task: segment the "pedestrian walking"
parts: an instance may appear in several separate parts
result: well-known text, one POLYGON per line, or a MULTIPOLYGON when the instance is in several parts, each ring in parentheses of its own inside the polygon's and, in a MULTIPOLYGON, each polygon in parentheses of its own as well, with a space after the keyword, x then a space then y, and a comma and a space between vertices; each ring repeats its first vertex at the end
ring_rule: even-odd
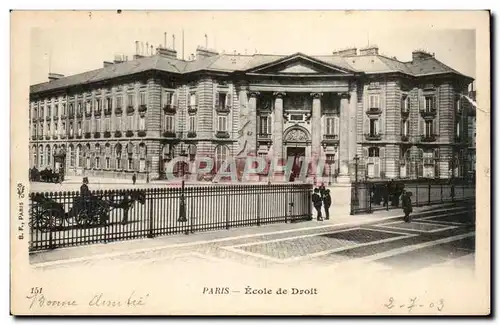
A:
POLYGON ((330 190, 328 189, 326 189, 323 198, 323 204, 325 212, 325 220, 329 220, 329 209, 331 205, 331 201, 330 190))
POLYGON ((412 204, 411 199, 412 193, 410 192, 405 192, 402 197, 402 203, 403 211, 405 215, 404 217, 404 221, 408 223, 411 222, 411 218, 410 214, 412 213, 412 204))
POLYGON ((321 197, 323 198, 326 192, 326 189, 324 183, 322 183, 319 188, 320 194, 321 197))
POLYGON ((136 184, 136 180, 137 178, 135 172, 132 177, 133 184, 135 185, 136 184))
POLYGON ((148 172, 147 175, 146 182, 149 183, 150 179, 149 174, 148 172))
POLYGON ((320 195, 320 191, 319 188, 315 188, 312 197, 313 205, 317 212, 317 221, 323 221, 322 216, 321 210, 322 206, 322 199, 320 195))
POLYGON ((83 197, 89 197, 91 194, 88 186, 89 182, 88 177, 84 177, 82 183, 81 187, 80 188, 80 195, 83 197))

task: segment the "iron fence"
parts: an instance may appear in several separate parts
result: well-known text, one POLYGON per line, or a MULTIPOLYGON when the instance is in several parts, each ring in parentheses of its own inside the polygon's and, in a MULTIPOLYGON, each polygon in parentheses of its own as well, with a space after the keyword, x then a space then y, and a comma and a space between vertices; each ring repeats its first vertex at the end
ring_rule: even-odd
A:
POLYGON ((174 188, 155 188, 143 190, 118 190, 94 191, 88 196, 83 197, 77 192, 51 192, 30 194, 30 233, 29 248, 31 252, 61 247, 110 242, 114 241, 183 233, 187 234, 204 231, 246 226, 256 226, 273 223, 285 223, 311 219, 311 200, 312 186, 308 184, 279 184, 275 185, 249 185, 201 186, 174 188))
POLYGON ((475 199, 475 183, 466 181, 462 179, 450 180, 439 180, 429 179, 427 180, 420 180, 404 181, 356 182, 352 184, 351 203, 351 214, 370 213, 374 211, 401 208, 401 196, 403 191, 412 192, 412 206, 423 206, 444 203, 464 201, 475 199))

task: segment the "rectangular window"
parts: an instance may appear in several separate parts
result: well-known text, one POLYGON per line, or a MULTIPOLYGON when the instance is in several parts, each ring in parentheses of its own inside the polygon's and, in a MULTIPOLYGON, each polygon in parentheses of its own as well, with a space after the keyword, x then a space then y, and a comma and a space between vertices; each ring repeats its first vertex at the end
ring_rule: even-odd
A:
POLYGON ((370 134, 371 136, 375 136, 379 134, 379 120, 377 119, 370 119, 370 134))
POLYGON ((115 121, 114 130, 118 130, 120 131, 122 130, 121 117, 117 116, 116 118, 115 116, 115 121))
POLYGON ((373 147, 374 148, 369 148, 368 153, 369 151, 369 157, 379 157, 379 148, 373 147))
POLYGON ((107 97, 106 100, 106 108, 107 110, 111 110, 112 108, 112 99, 111 97, 107 97))
POLYGON ((271 120, 270 116, 260 116, 259 123, 259 130, 260 134, 266 135, 267 134, 271 134, 271 120))
POLYGON ((425 110, 428 112, 434 111, 435 109, 435 97, 433 96, 426 96, 425 99, 425 110))
POLYGON ((402 98, 401 104, 401 108, 403 112, 408 112, 409 110, 409 99, 407 95, 404 95, 402 98))
POLYGON ((100 168, 100 157, 95 157, 95 168, 98 169, 100 168))
POLYGON ((77 130, 78 134, 78 136, 81 136, 82 134, 82 126, 81 122, 78 122, 77 130))
POLYGON ((139 122, 139 131, 140 129, 142 131, 146 129, 145 120, 145 118, 144 117, 140 117, 139 122))
POLYGON ((174 116, 170 115, 166 115, 165 118, 165 131, 173 132, 174 130, 174 116))
POLYGON ((123 98, 121 96, 117 96, 116 99, 116 107, 118 108, 122 108, 122 104, 123 98))
POLYGON ((109 169, 110 169, 110 159, 111 158, 107 157, 105 159, 106 163, 105 161, 106 167, 104 168, 109 169))
POLYGON ((146 105, 146 92, 140 92, 140 105, 146 105))
POLYGON ((402 120, 401 131, 401 135, 404 136, 408 136, 408 120, 404 120, 403 122, 402 120))
POLYGON ((111 120, 110 118, 106 118, 105 121, 105 131, 108 132, 111 130, 111 120))
POLYGON ((370 95, 369 98, 369 103, 370 107, 368 108, 380 108, 380 99, 379 95, 370 95))
POLYGON ((95 122, 96 128, 95 132, 101 132, 101 121, 100 119, 96 119, 95 122))
POLYGON ((456 136, 459 137, 460 137, 461 132, 460 127, 460 122, 457 122, 456 125, 456 136))
POLYGON ((173 104, 171 102, 170 96, 170 92, 169 91, 165 91, 164 90, 162 99, 163 101, 163 106, 169 105, 173 104))
MULTIPOLYGON (((60 130, 60 134, 63 135, 67 134, 66 133, 66 126, 65 122, 62 122, 60 130)), ((43 132, 43 129, 42 130, 43 132)))
POLYGON ((144 159, 140 159, 139 162, 139 171, 142 172, 146 171, 146 161, 144 159))
POLYGON ((456 112, 459 113, 461 112, 460 97, 456 99, 456 112))
POLYGON ((50 105, 51 104, 47 105, 47 117, 51 117, 51 110, 52 106, 50 105))
POLYGON ((59 104, 56 104, 55 107, 54 112, 54 116, 56 116, 57 118, 59 110, 58 107, 59 109, 59 104))
POLYGON ((432 136, 433 134, 433 125, 432 121, 426 121, 425 124, 425 136, 432 136))
POLYGON ((133 168, 133 160, 132 158, 128 158, 127 163, 128 161, 128 170, 132 170, 133 168))
POLYGON ((50 136, 50 123, 48 123, 47 126, 46 133, 47 131, 46 135, 49 136, 50 136))
POLYGON ((218 129, 216 130, 223 132, 227 132, 227 116, 223 115, 225 116, 218 116, 218 124, 217 122, 218 129))
POLYGON ((127 105, 129 106, 133 106, 131 107, 135 106, 134 103, 134 98, 133 94, 128 94, 127 99, 127 105))
POLYGON ((226 97, 227 97, 226 93, 218 93, 218 108, 220 109, 225 108, 227 103, 226 102, 226 97))
POLYGON ((117 159, 116 157, 116 169, 121 169, 121 160, 119 156, 117 159))
POLYGON ((92 102, 89 100, 87 100, 86 103, 86 108, 85 106, 86 112, 86 114, 90 114, 92 110, 92 102))
POLYGON ((333 135, 334 133, 334 118, 332 117, 327 117, 326 120, 326 134, 329 135, 333 135))
POLYGON ((133 116, 127 116, 127 130, 132 131, 135 129, 133 121, 133 116))
POLYGON ((196 116, 192 115, 190 116, 189 117, 189 132, 196 132, 196 116))
POLYGON ((192 107, 196 106, 196 93, 191 93, 189 99, 189 106, 194 106, 192 107))

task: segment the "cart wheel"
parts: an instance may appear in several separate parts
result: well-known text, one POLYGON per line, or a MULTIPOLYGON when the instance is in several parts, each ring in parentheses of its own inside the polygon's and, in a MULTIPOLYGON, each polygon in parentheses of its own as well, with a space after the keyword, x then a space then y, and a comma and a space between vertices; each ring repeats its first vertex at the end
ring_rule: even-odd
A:
POLYGON ((86 209, 80 209, 77 213, 75 217, 75 221, 77 225, 84 227, 89 225, 89 218, 90 220, 88 213, 86 209))
POLYGON ((45 231, 56 230, 60 229, 62 225, 64 220, 63 216, 61 216, 60 211, 53 209, 50 209, 43 211, 39 214, 38 223, 41 230, 45 231))

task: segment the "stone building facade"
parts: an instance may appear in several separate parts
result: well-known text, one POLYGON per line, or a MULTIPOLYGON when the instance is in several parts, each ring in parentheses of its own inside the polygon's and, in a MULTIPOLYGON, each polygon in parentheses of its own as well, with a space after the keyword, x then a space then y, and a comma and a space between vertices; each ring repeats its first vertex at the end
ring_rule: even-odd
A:
POLYGON ((179 60, 174 49, 158 48, 155 55, 145 57, 136 55, 132 61, 104 62, 103 68, 68 77, 51 74, 49 82, 30 86, 30 161, 32 167, 58 169, 62 167, 67 175, 81 175, 115 177, 129 177, 132 172, 144 178, 147 172, 152 179, 161 178, 168 162, 176 156, 184 155, 193 160, 198 156, 213 157, 218 165, 228 157, 243 157, 254 155, 285 159, 290 156, 319 157, 326 159, 325 176, 348 182, 356 177, 376 178, 459 177, 466 170, 471 141, 468 120, 472 107, 464 97, 472 80, 442 63, 431 54, 414 50, 412 61, 403 62, 379 54, 376 46, 359 50, 349 49, 322 56, 310 56, 300 53, 287 56, 271 55, 229 55, 198 47, 196 59, 189 61, 179 60))

